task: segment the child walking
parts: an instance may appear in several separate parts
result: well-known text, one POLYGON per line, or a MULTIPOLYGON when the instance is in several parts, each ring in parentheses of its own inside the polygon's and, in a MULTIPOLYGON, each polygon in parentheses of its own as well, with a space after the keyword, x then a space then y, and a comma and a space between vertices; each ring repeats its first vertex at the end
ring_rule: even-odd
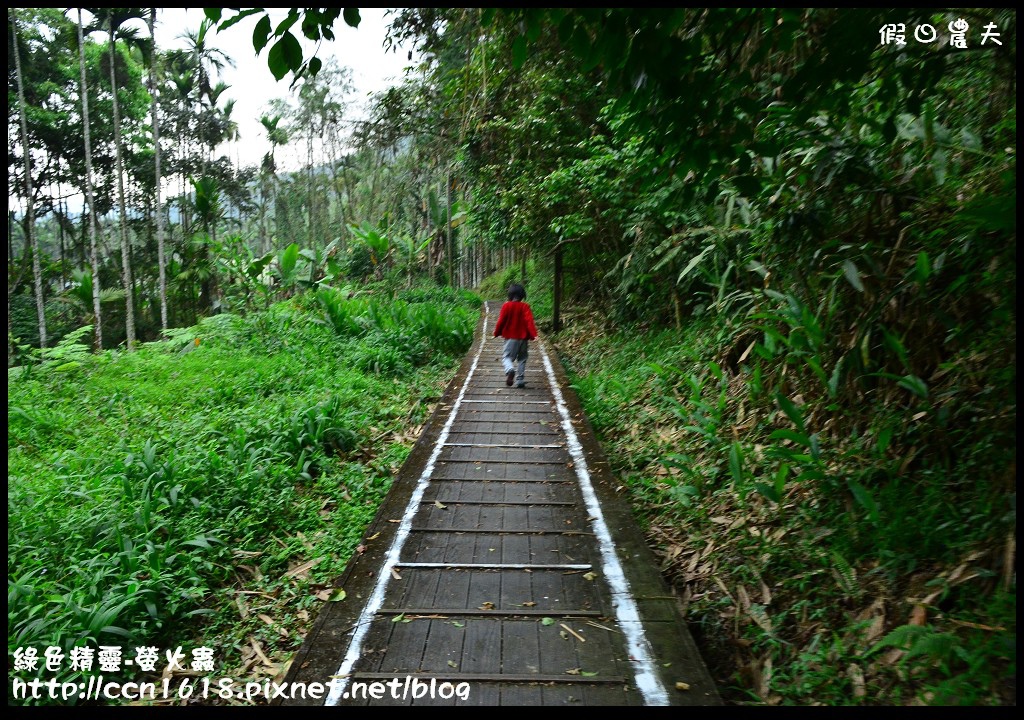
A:
POLYGON ((508 301, 502 305, 493 335, 495 337, 503 337, 506 341, 504 347, 502 359, 506 377, 506 385, 525 388, 525 367, 528 354, 528 341, 536 339, 537 331, 530 306, 525 302, 526 294, 524 287, 519 284, 512 284, 508 290, 508 301))

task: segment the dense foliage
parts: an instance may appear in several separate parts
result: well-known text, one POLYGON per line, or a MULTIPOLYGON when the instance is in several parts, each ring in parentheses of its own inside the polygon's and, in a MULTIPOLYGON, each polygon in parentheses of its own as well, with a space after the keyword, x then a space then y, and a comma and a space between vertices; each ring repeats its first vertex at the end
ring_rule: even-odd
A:
MULTIPOLYGON (((362 285, 480 287, 493 298, 511 281, 525 281, 543 329, 557 309, 570 326, 555 339, 683 598, 721 682, 734 702, 1013 704, 1015 604, 1016 13, 1003 9, 627 8, 552 9, 408 8, 392 12, 389 46, 416 49, 422 62, 402 83, 376 97, 369 119, 346 131, 347 71, 302 55, 295 35, 331 40, 335 24, 359 25, 359 12, 294 8, 275 28, 264 10, 209 10, 189 53, 149 53, 126 33, 114 53, 88 39, 81 66, 70 23, 54 11, 22 10, 16 16, 39 222, 23 221, 9 237, 9 362, 33 367, 28 377, 53 374, 60 354, 39 355, 40 312, 57 340, 103 311, 105 348, 127 337, 126 300, 135 296, 140 339, 153 339, 222 312, 242 323, 274 323, 288 297, 317 314, 358 371, 398 375, 457 349, 466 338, 421 332, 443 318, 433 306, 360 297, 362 285), (225 150, 233 127, 212 77, 219 60, 206 35, 250 15, 259 19, 254 42, 276 78, 290 76, 294 99, 276 103, 262 120, 272 147, 259 168, 234 168, 225 150), (53 187, 84 187, 76 95, 83 66, 90 95, 102 233, 100 263, 88 268, 86 223, 53 198, 53 187), (117 60, 131 209, 129 253, 117 253, 110 61, 117 60), (156 94, 172 196, 168 258, 158 260, 148 106, 156 94), (302 172, 278 173, 275 151, 299 142, 307 155, 302 172), (29 287, 32 224, 37 232, 43 287, 29 287), (160 327, 157 277, 165 264, 170 329, 160 327), (158 89, 142 90, 143 67, 156 61, 158 89), (907 42, 885 42, 889 25, 903 24, 907 42)), ((25 153, 11 131, 8 175, 23 180, 25 153)), ((19 110, 13 62, 9 64, 9 128, 16 128, 19 110)))

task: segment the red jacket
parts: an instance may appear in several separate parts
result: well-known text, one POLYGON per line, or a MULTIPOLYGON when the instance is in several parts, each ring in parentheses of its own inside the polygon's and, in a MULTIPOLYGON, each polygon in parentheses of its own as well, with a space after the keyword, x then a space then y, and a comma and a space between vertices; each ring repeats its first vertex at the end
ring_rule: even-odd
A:
POLYGON ((506 339, 520 339, 534 340, 537 335, 537 331, 530 306, 526 303, 521 301, 507 301, 502 305, 494 331, 494 337, 502 336, 506 339))

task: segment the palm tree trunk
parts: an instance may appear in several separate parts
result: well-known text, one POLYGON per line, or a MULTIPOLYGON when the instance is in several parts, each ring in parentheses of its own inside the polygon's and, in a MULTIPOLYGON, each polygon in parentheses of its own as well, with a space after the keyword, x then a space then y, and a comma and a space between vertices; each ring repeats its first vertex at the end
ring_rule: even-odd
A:
POLYGON ((125 291, 126 311, 126 344, 129 352, 134 351, 135 337, 135 328, 133 290, 126 212, 122 143, 116 76, 115 30, 112 25, 109 32, 111 85, 115 140, 116 169, 118 185, 122 264, 122 278, 125 291))
POLYGON ((447 220, 446 225, 448 273, 449 277, 449 286, 456 287, 456 279, 454 273, 454 250, 452 240, 451 213, 451 171, 449 166, 446 176, 446 206, 447 220))
POLYGON ((25 164, 26 214, 26 236, 28 249, 31 253, 32 261, 39 332, 40 348, 47 347, 47 334, 44 305, 41 268, 34 230, 34 210, 31 162, 25 107, 24 91, 16 27, 17 17, 14 8, 10 9, 19 104, 22 146, 25 164))
POLYGON ((86 182, 86 197, 88 205, 90 244, 90 263, 92 278, 93 309, 94 321, 94 348, 98 351, 102 349, 101 291, 99 272, 98 249, 93 178, 88 97, 88 89, 86 75, 84 40, 81 15, 81 10, 79 7, 78 36, 80 56, 81 96, 83 115, 83 129, 85 156, 86 182))
POLYGON ((166 260, 164 238, 164 221, 161 186, 162 182, 160 137, 159 130, 158 109, 156 99, 156 46, 154 33, 156 8, 150 8, 149 26, 150 34, 153 41, 153 53, 150 66, 150 92, 152 99, 152 121, 154 141, 155 161, 156 225, 158 252, 161 329, 165 334, 168 327, 166 273, 166 260))
POLYGON ((266 224, 267 181, 267 174, 265 169, 261 174, 260 200, 259 215, 259 251, 261 255, 265 255, 269 250, 269 242, 266 224))

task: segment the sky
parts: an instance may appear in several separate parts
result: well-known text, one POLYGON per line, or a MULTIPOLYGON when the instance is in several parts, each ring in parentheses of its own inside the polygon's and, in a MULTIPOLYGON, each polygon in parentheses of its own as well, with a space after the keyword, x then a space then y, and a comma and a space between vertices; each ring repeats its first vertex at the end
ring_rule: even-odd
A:
MULTIPOLYGON (((229 152, 232 159, 237 156, 243 165, 257 164, 270 149, 265 131, 259 121, 272 98, 288 98, 290 75, 277 82, 268 67, 266 59, 272 42, 256 57, 252 42, 252 33, 260 15, 247 18, 223 32, 213 32, 207 37, 208 43, 235 60, 236 68, 225 67, 220 79, 230 86, 222 98, 236 100, 232 117, 239 125, 241 142, 230 147, 222 146, 218 154, 229 152)), ((383 46, 389 21, 384 8, 360 8, 361 20, 358 28, 348 27, 340 16, 334 25, 335 41, 323 41, 316 55, 324 62, 333 55, 341 66, 351 68, 356 91, 351 97, 354 112, 358 113, 369 93, 382 90, 401 81, 404 67, 414 64, 407 59, 410 48, 401 48, 396 52, 387 52, 383 46)), ((187 31, 196 31, 205 16, 201 8, 159 8, 155 33, 158 47, 164 50, 187 47, 185 41, 179 37, 187 31)), ((297 147, 276 153, 279 170, 293 170, 299 167, 305 152, 297 147)), ((288 9, 274 8, 269 10, 274 25, 284 19, 288 9)), ((297 33, 307 59, 315 45, 297 33)))

